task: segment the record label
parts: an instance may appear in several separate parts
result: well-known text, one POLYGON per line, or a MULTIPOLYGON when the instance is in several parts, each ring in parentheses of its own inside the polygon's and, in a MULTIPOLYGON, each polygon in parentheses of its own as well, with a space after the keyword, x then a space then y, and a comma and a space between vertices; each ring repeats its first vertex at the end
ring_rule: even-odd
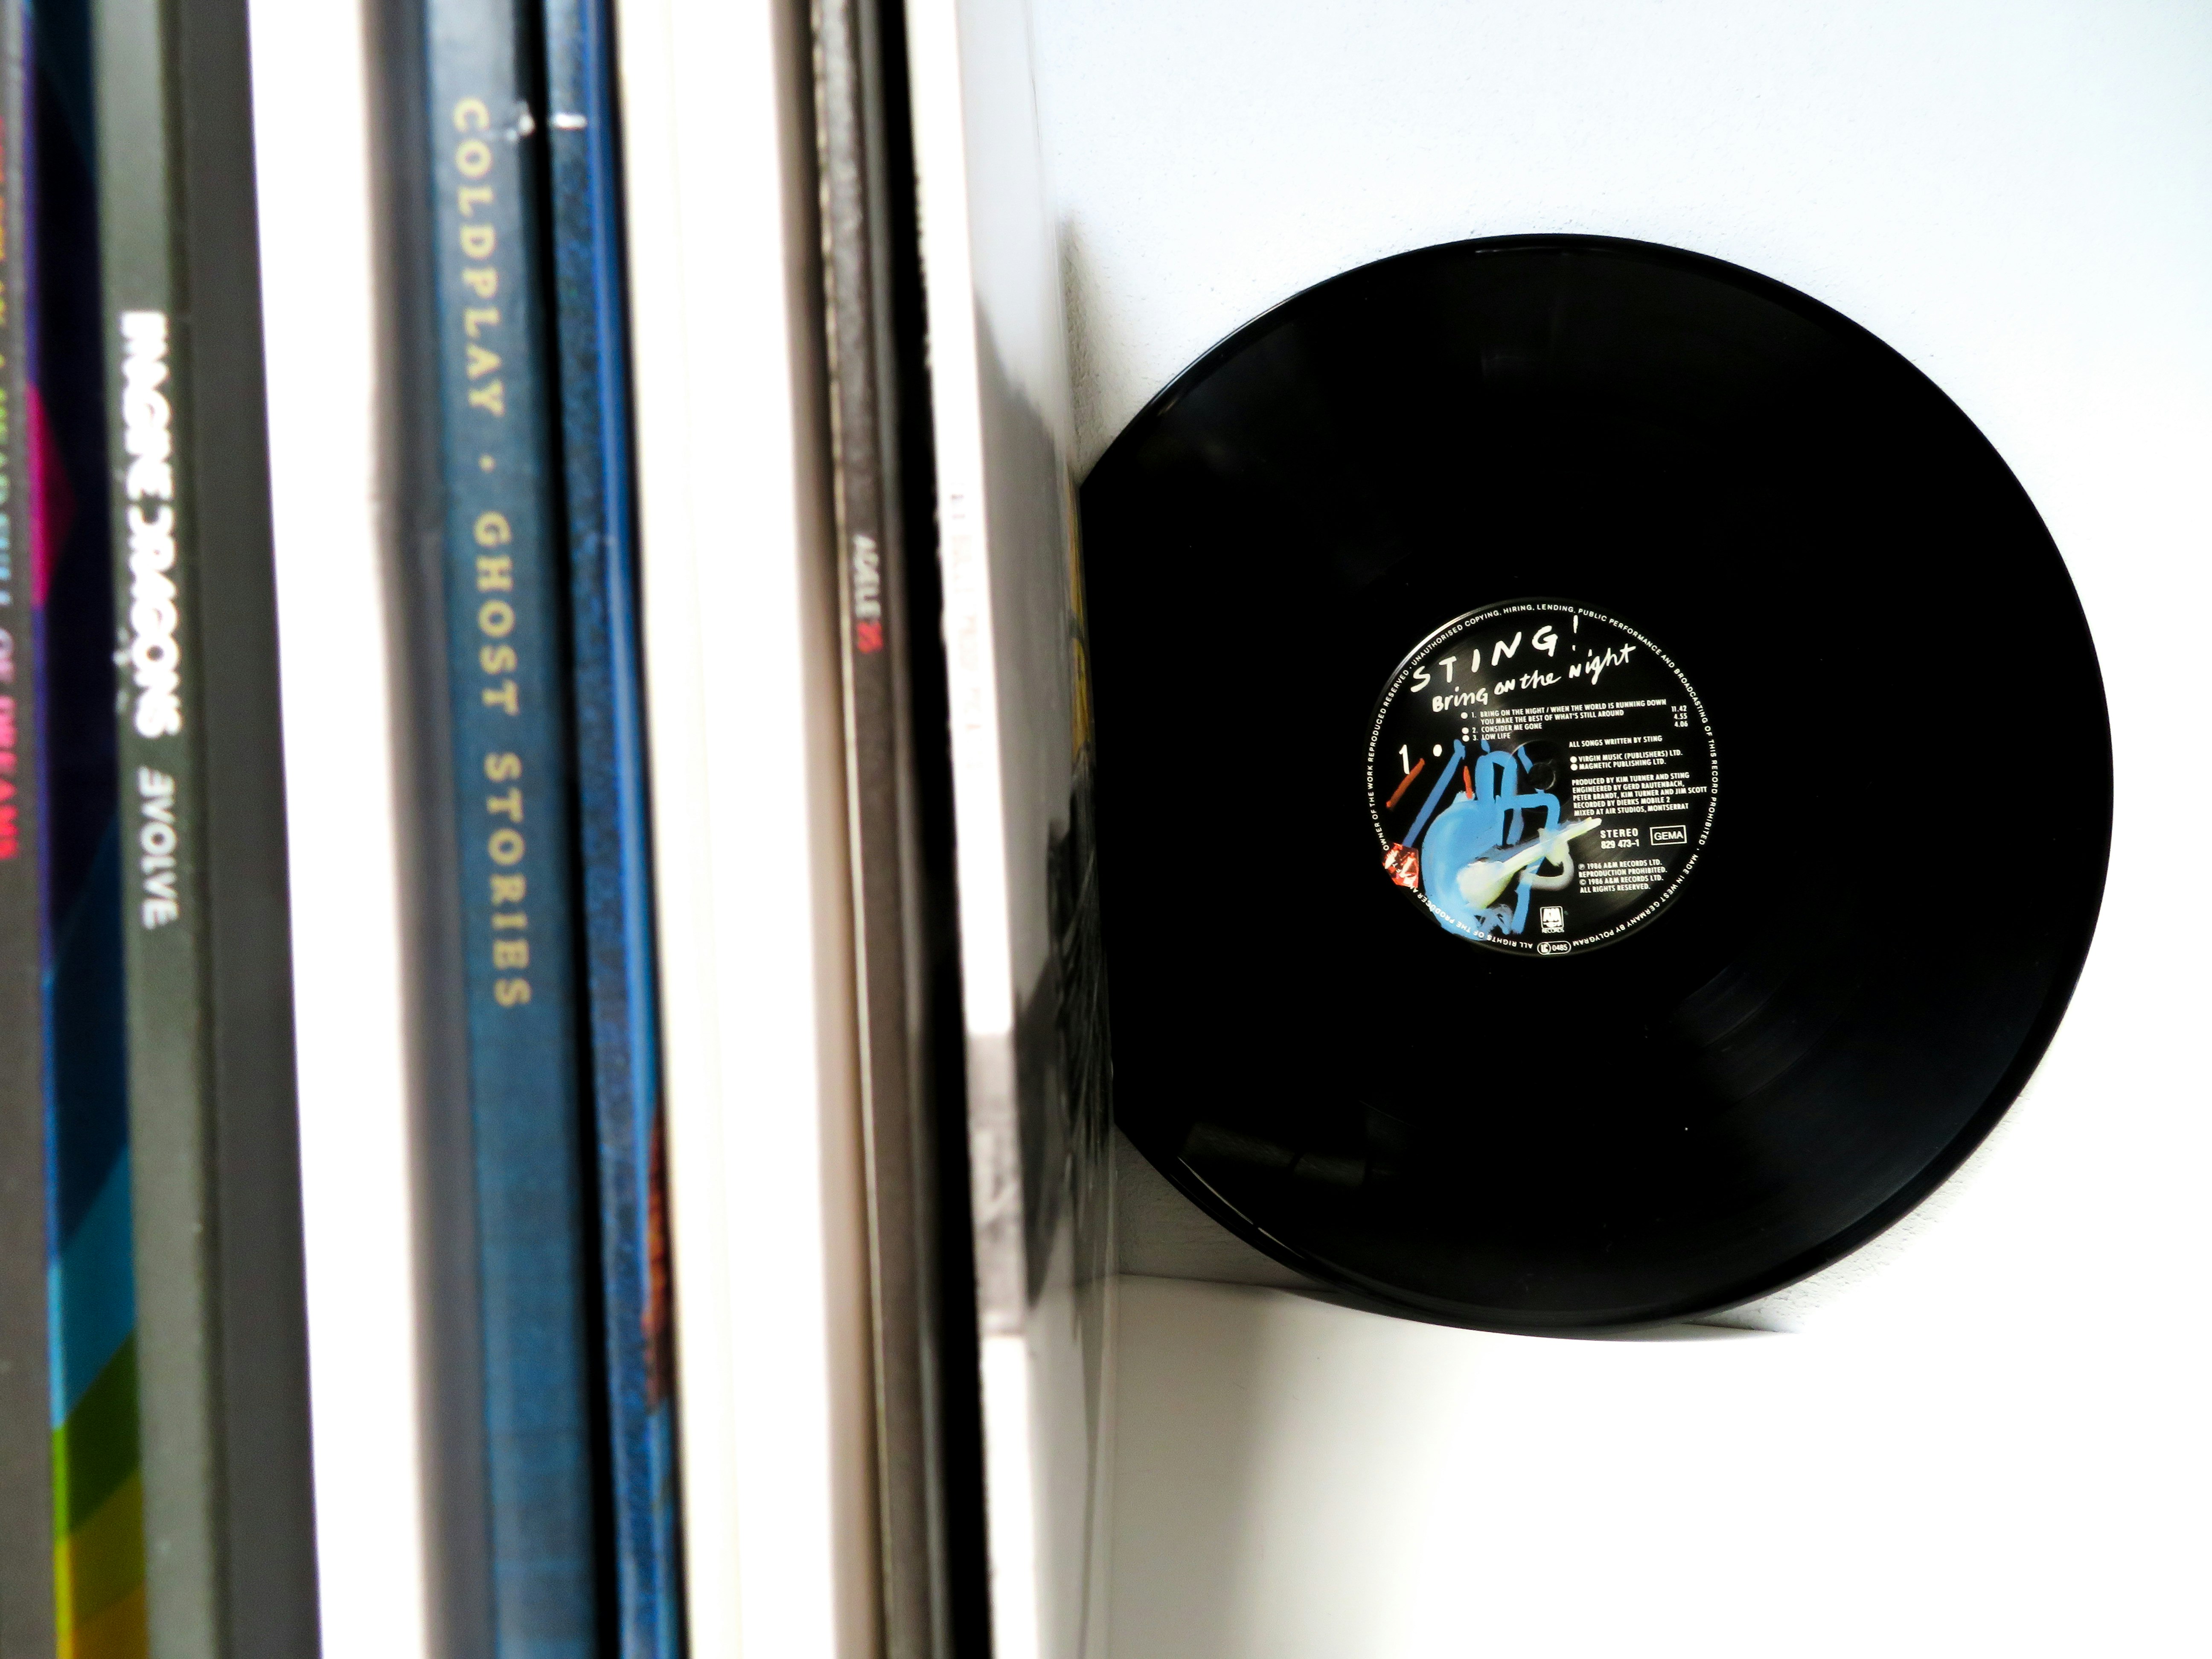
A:
POLYGON ((1681 668, 1644 633, 1601 611, 1566 603, 1523 601, 1488 606, 1454 619, 1422 641, 1397 668, 1374 711, 1366 757, 1366 802, 1381 850, 1381 873, 1447 931, 1485 948, 1552 957, 1612 942, 1652 921, 1680 891, 1709 839, 1717 801, 1717 749, 1704 706, 1681 668))

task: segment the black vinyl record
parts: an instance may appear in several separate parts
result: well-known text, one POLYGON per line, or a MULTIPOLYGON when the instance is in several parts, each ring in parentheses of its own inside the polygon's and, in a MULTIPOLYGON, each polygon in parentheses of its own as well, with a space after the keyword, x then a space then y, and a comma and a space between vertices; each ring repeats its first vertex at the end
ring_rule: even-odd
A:
POLYGON ((1717 260, 1628 241, 1544 235, 1451 244, 1364 266, 1298 295, 1212 350, 1130 423, 1082 489, 1098 760, 1098 827, 1118 1119, 1147 1157, 1210 1214, 1278 1259, 1379 1306, 1486 1328, 1596 1331, 1683 1318, 1750 1298, 1832 1262, 1910 1210, 1971 1152, 2019 1091, 2052 1034, 2085 956, 2102 892, 2112 809, 2109 730, 2094 645, 2061 558, 2024 491, 1978 430, 1924 376, 1861 328, 1799 293, 1717 260))

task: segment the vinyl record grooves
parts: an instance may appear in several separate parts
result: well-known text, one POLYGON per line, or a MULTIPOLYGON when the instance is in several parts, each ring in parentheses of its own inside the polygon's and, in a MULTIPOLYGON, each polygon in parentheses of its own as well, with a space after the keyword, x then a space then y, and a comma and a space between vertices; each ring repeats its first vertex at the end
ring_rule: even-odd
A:
POLYGON ((2111 817, 2110 738, 2094 648, 2061 558, 2021 486, 1969 420, 1905 360, 1836 313, 1779 284, 1698 255, 1614 240, 1534 236, 1449 245, 1364 267, 1297 296, 1212 351, 1140 414, 1083 489, 1117 1112, 1139 1147, 1203 1208, 1273 1255, 1381 1306, 1507 1331, 1606 1330, 1689 1316, 1752 1297, 1826 1265, 1900 1217, 1959 1164, 2008 1106, 2047 1044, 2086 954, 2102 889, 2111 817))

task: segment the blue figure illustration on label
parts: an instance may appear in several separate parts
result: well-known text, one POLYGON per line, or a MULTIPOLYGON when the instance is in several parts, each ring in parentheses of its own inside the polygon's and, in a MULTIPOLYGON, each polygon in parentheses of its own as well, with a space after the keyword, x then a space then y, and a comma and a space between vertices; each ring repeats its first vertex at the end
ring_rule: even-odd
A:
POLYGON ((1472 939, 1524 933, 1532 892, 1565 890, 1575 878, 1571 842, 1599 825, 1601 819, 1569 820, 1555 793, 1521 787, 1530 764, 1523 752, 1496 750, 1485 740, 1469 764, 1465 743, 1457 741, 1404 840, 1384 860, 1395 881, 1407 886, 1418 884, 1431 911, 1445 926, 1472 939), (1437 811, 1455 781, 1462 792, 1437 811), (1510 885, 1515 891, 1510 904, 1503 897, 1510 885))

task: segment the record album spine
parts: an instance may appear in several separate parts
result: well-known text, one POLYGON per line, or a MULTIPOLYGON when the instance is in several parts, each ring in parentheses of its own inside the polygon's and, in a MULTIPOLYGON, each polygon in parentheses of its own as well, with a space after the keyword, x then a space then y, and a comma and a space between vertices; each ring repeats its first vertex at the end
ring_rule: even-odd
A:
MULTIPOLYGON (((179 247, 193 374, 175 391, 194 444, 179 456, 179 489, 192 506, 193 584, 204 649, 198 683, 199 793, 204 807, 200 857, 210 1126, 204 1141, 214 1208, 216 1378, 221 1462, 215 1468, 224 1652, 312 1654, 319 1628, 309 1426, 298 1099, 295 1086, 287 782, 282 730, 259 255, 263 224, 256 179, 246 0, 183 0, 172 13, 179 247)), ((301 816, 319 829, 343 811, 327 799, 306 800, 301 816)))
POLYGON ((532 95, 534 21, 516 0, 432 0, 427 9, 426 65, 453 775, 482 1328, 493 1652, 507 1659, 592 1651, 599 1639, 590 1310, 568 826, 571 791, 562 653, 562 562, 555 532, 550 372, 534 202, 539 122, 532 95))
POLYGON ((55 1652, 47 1302, 46 1097, 39 683, 34 555, 28 522, 27 386, 30 301, 25 269, 28 41, 19 0, 0 0, 0 1656, 27 1659, 55 1652))
POLYGON ((895 1659, 946 1659, 954 1648, 940 1355, 945 1346, 938 1237, 938 1173, 928 1061, 925 946, 909 649, 894 261, 901 206, 889 164, 890 106, 898 96, 896 33, 887 63, 884 15, 872 0, 815 0, 814 16, 816 116, 847 761, 848 810, 854 886, 860 1071, 867 1169, 877 1419, 879 1549, 886 1653, 895 1659))
POLYGON ((35 200, 17 256, 28 265, 29 380, 23 441, 31 465, 30 525, 36 618, 47 1091, 46 1220, 54 1644, 60 1653, 145 1651, 147 1623, 141 1444, 118 791, 113 586, 106 498, 107 396, 92 110, 92 14, 88 0, 52 0, 29 17, 32 112, 25 133, 35 200))
POLYGON ((545 0, 549 175, 570 618, 586 1002, 596 1144, 600 1279, 617 1627, 622 1659, 676 1659, 684 1645, 654 941, 637 596, 637 558, 618 160, 619 127, 611 66, 611 16, 605 0, 545 0))
POLYGON ((181 266, 173 14, 168 0, 94 0, 94 88, 108 437, 109 520, 117 633, 118 804, 147 1607, 149 1651, 163 1659, 212 1659, 223 1651, 225 1564, 220 1549, 220 1423, 204 835, 207 819, 200 752, 204 658, 192 475, 191 328, 181 266))

